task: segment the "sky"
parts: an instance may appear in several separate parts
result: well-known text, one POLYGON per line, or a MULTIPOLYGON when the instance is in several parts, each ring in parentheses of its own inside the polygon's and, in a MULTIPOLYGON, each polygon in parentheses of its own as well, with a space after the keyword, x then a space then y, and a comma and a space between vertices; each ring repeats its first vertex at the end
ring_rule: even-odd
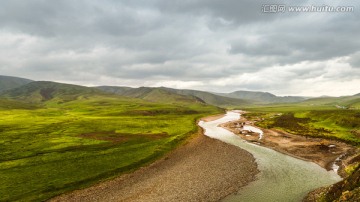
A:
POLYGON ((230 92, 238 90, 265 91, 280 95, 320 96, 324 95, 339 96, 360 93, 360 4, 358 0, 299 0, 295 1, 285 0, 135 0, 2 0, 0 8, 0 75, 16 76, 37 80, 48 80, 90 86, 106 85, 139 87, 140 86, 161 86, 202 90, 214 92, 230 92), (326 6, 352 6, 353 12, 291 12, 287 10, 292 6, 326 6), (284 12, 268 9, 274 5, 286 6, 284 12))

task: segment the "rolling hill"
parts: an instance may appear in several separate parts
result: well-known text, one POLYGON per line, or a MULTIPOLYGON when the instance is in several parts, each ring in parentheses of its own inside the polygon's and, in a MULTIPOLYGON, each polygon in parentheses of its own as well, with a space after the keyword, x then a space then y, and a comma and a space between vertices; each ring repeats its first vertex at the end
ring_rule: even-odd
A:
POLYGON ((21 101, 5 99, 4 98, 0 98, 0 110, 20 109, 36 109, 39 107, 35 104, 33 104, 21 101))
POLYGON ((33 81, 32 80, 16 77, 8 76, 4 76, 0 75, 0 92, 6 91, 7 90, 16 88, 29 83, 33 81))
MULTIPOLYGON (((0 185, 0 195, 7 201, 44 201, 56 195, 95 184, 101 181, 138 168, 152 162, 173 149, 198 129, 196 122, 200 117, 221 113, 225 111, 212 105, 224 107, 251 106, 255 103, 293 102, 306 98, 294 97, 279 97, 269 93, 258 92, 238 91, 227 94, 216 94, 202 91, 173 89, 161 87, 157 88, 144 87, 136 88, 125 87, 103 86, 94 88, 46 81, 33 81, 0 92, 0 114, 1 120, 0 129, 1 135, 0 139, 2 154, 0 158, 0 171, 5 178, 0 185), (30 177, 35 173, 42 173, 34 177, 30 177)), ((316 105, 325 105, 329 108, 341 107, 354 108, 360 108, 360 94, 354 96, 313 98, 300 102, 288 104, 279 104, 256 106, 263 114, 265 109, 271 113, 280 114, 277 110, 283 109, 282 113, 290 111, 301 116, 307 115, 304 110, 321 108, 316 105)), ((334 133, 329 133, 345 140, 353 140, 357 131, 357 110, 332 109, 328 111, 324 110, 311 111, 310 116, 319 118, 313 121, 310 127, 326 128, 329 121, 337 124, 334 133), (347 133, 349 124, 352 128, 352 133, 347 133)))
POLYGON ((322 105, 335 106, 339 108, 360 108, 360 95, 353 95, 355 96, 351 96, 331 97, 322 97, 309 99, 303 102, 302 103, 310 105, 322 105))
POLYGON ((61 95, 61 101, 68 101, 74 99, 81 94, 90 94, 104 92, 128 97, 137 98, 152 102, 171 103, 205 103, 221 107, 225 107, 244 106, 252 104, 286 103, 303 101, 307 98, 290 96, 281 97, 265 92, 237 91, 230 93, 212 93, 203 91, 182 89, 175 89, 163 87, 143 87, 135 88, 120 86, 101 86, 94 88, 67 84, 63 84, 47 81, 32 82, 32 80, 14 77, 0 76, 0 94, 6 97, 29 102, 34 103, 42 102, 54 99, 61 95))
POLYGON ((267 92, 263 92, 243 91, 234 91, 236 92, 228 93, 223 93, 217 94, 227 97, 241 99, 252 100, 258 103, 266 104, 271 103, 287 103, 298 102, 306 100, 306 98, 305 97, 291 96, 283 96, 285 97, 277 96, 275 95, 267 92))
POLYGON ((143 99, 149 101, 161 102, 186 101, 205 103, 221 107, 238 106, 247 105, 251 103, 249 101, 241 99, 231 98, 213 94, 208 92, 193 90, 176 89, 161 87, 156 88, 146 87, 135 88, 123 87, 101 86, 97 88, 110 93, 115 93, 122 96, 138 98, 143 99))
POLYGON ((39 103, 49 101, 51 100, 61 102, 65 102, 69 101, 74 100, 82 96, 87 96, 99 94, 105 94, 102 91, 92 88, 77 85, 65 84, 47 81, 35 81, 25 85, 9 90, 2 92, 0 95, 3 98, 13 99, 19 101, 24 101, 30 103, 39 103))
POLYGON ((173 89, 169 88, 161 87, 163 89, 180 94, 194 96, 200 99, 209 104, 222 107, 241 106, 248 105, 252 103, 252 101, 248 100, 233 98, 226 97, 207 92, 203 91, 194 90, 180 89, 173 89))
POLYGON ((119 95, 127 97, 137 98, 152 102, 167 103, 171 104, 178 103, 200 103, 204 104, 205 102, 204 101, 193 96, 183 95, 179 94, 160 88, 141 87, 139 88, 122 87, 106 86, 102 86, 100 87, 96 87, 99 89, 109 93, 113 93, 119 95))
MULTIPOLYGON (((107 93, 95 88, 44 81, 37 81, 3 92, 0 98, 0 185, 0 201, 45 201, 50 198, 69 191, 83 188, 136 169, 149 164, 175 148, 192 135, 198 131, 197 120, 202 117, 222 113, 222 109, 199 102, 187 104, 183 102, 171 103, 148 102, 144 100, 107 93)), ((152 99, 165 99, 182 98, 187 96, 176 95, 157 89, 145 95, 152 99)))
POLYGON ((4 91, 0 93, 0 97, 3 99, 8 99, 35 104, 44 103, 62 103, 78 99, 86 99, 89 97, 99 95, 105 95, 109 96, 114 95, 140 99, 151 102, 173 104, 207 104, 221 107, 242 106, 247 105, 251 102, 245 100, 221 96, 206 92, 193 90, 181 90, 161 87, 157 88, 145 87, 134 88, 126 87, 102 86, 94 88, 76 85, 59 83, 48 81, 34 81, 16 88, 4 91))

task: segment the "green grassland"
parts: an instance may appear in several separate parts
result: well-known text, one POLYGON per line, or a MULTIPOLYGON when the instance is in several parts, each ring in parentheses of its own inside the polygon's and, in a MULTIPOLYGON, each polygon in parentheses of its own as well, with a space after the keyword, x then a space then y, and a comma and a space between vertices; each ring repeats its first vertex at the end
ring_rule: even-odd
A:
POLYGON ((340 109, 330 105, 306 105, 302 104, 275 105, 250 108, 246 110, 252 112, 245 115, 248 119, 257 120, 256 126, 257 125, 264 128, 277 128, 294 134, 334 139, 342 141, 355 145, 360 146, 360 110, 352 109, 340 109))
POLYGON ((100 89, 50 82, 33 82, 17 88, 2 92, 0 98, 0 201, 42 201, 65 192, 89 186, 95 183, 132 171, 157 159, 180 144, 198 129, 195 121, 201 117, 224 112, 223 110, 210 104, 221 106, 240 106, 251 113, 246 114, 247 118, 258 121, 259 126, 267 128, 278 128, 296 134, 338 139, 359 146, 360 116, 360 96, 344 97, 340 99, 332 98, 313 99, 294 104, 279 104, 256 106, 242 100, 222 97, 203 92, 175 90, 160 88, 142 88, 136 89, 107 87, 107 93, 100 89), (127 92, 126 97, 115 95, 113 91, 127 92))
POLYGON ((197 131, 196 120, 201 117, 222 112, 219 108, 200 103, 177 103, 169 104, 149 102, 142 100, 101 93, 87 89, 86 91, 79 91, 75 88, 70 88, 71 94, 56 86, 51 88, 18 89, 4 95, 0 102, 0 201, 42 201, 70 190, 78 189, 138 168, 158 158, 178 145, 185 139, 197 131), (16 97, 17 101, 12 99, 16 97))

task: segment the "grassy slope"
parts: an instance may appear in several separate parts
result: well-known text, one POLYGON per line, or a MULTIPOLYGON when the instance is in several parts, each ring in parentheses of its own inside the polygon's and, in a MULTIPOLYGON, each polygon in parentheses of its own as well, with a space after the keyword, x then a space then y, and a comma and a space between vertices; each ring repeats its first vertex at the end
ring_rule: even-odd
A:
POLYGON ((198 98, 209 104, 221 107, 234 107, 245 106, 249 104, 249 101, 241 99, 232 98, 216 95, 208 92, 193 90, 183 90, 175 89, 163 88, 163 89, 180 94, 184 95, 193 96, 198 98))
POLYGON ((150 162, 177 146, 184 139, 197 130, 195 120, 203 116, 219 113, 219 109, 211 106, 195 103, 183 104, 171 104, 151 103, 137 99, 126 98, 110 95, 79 90, 77 86, 57 85, 52 86, 53 91, 49 94, 49 83, 41 87, 20 89, 6 95, 20 98, 25 101, 33 100, 33 104, 28 104, 26 108, 21 108, 17 101, 3 99, 0 109, 0 196, 2 201, 42 201, 60 193, 90 185, 104 179, 112 177, 131 170, 150 162), (40 93, 44 86, 48 86, 45 97, 40 93))
POLYGON ((28 103, 20 101, 10 100, 2 98, 0 98, 0 108, 1 110, 10 109, 34 109, 39 107, 35 104, 28 103))
POLYGON ((172 102, 171 97, 177 97, 176 101, 182 100, 185 102, 204 102, 211 105, 222 107, 236 107, 248 105, 250 103, 246 100, 226 97, 213 94, 208 92, 192 90, 185 90, 166 88, 162 87, 156 88, 144 87, 136 88, 120 87, 102 86, 97 88, 107 92, 110 92, 129 97, 139 98, 144 99, 150 101, 154 101, 158 102, 159 101, 169 103, 167 102, 172 102))
POLYGON ((21 101, 31 103, 43 103, 51 100, 51 102, 58 102, 58 103, 71 101, 80 97, 86 98, 87 96, 91 96, 95 94, 98 95, 106 95, 99 90, 92 88, 85 87, 76 85, 56 83, 57 82, 41 81, 35 81, 17 88, 6 91, 1 94, 2 97, 7 98, 16 99, 17 101, 21 101))
POLYGON ((19 87, 28 83, 32 82, 32 80, 21 78, 16 77, 4 76, 0 75, 0 92, 15 88, 19 87))
POLYGON ((302 104, 314 106, 334 106, 343 107, 347 108, 360 109, 360 95, 355 95, 353 96, 333 97, 316 98, 305 101, 302 104))
POLYGON ((260 126, 266 128, 272 128, 272 127, 284 130, 299 135, 308 135, 341 140, 356 145, 360 145, 360 110, 353 107, 359 103, 357 103, 358 97, 347 98, 336 99, 334 98, 323 98, 311 100, 296 104, 278 105, 271 105, 249 108, 246 110, 254 112, 247 115, 249 119, 264 119, 256 123, 260 126), (337 108, 336 105, 346 106, 348 109, 337 108), (324 102, 324 99, 328 100, 324 102))

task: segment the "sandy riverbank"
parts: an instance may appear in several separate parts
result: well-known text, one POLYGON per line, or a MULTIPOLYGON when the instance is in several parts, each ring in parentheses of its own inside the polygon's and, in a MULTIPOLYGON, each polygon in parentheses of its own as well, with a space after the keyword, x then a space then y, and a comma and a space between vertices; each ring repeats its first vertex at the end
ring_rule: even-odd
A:
POLYGON ((240 126, 245 123, 254 126, 251 122, 248 122, 245 118, 241 117, 241 119, 233 122, 222 124, 223 127, 231 131, 249 142, 267 147, 288 155, 298 158, 316 163, 327 170, 331 170, 339 166, 339 174, 344 177, 346 175, 343 170, 348 161, 352 159, 359 152, 357 148, 347 144, 338 141, 294 135, 286 132, 274 129, 265 129, 261 128, 263 135, 261 139, 259 139, 259 134, 250 132, 243 131, 240 126), (334 162, 336 163, 334 167, 334 162))
POLYGON ((146 167, 139 169, 133 173, 124 175, 112 180, 100 183, 87 189, 79 190, 54 198, 51 201, 144 201, 148 202, 153 201, 216 201, 228 195, 237 191, 243 186, 254 180, 255 176, 258 172, 255 160, 251 154, 246 151, 200 134, 193 138, 186 144, 173 151, 165 157, 146 167))

